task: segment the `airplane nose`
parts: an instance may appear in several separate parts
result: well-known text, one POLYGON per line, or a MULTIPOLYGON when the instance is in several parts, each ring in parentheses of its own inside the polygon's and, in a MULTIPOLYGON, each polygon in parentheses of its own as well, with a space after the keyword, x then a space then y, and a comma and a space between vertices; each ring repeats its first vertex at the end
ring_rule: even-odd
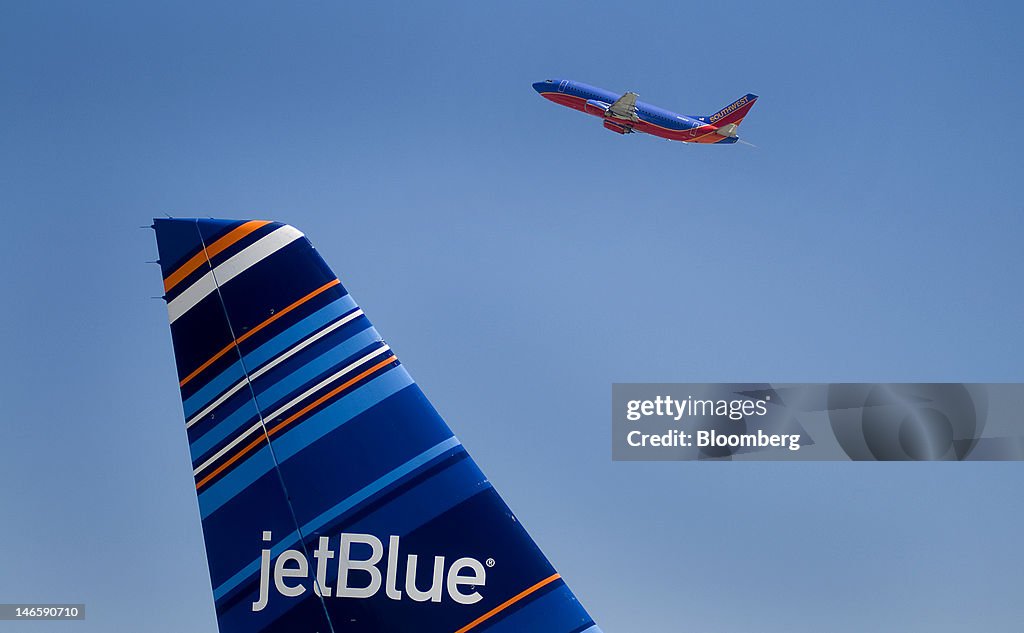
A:
POLYGON ((533 87, 536 92, 541 93, 551 90, 551 83, 543 81, 539 81, 532 84, 533 87))

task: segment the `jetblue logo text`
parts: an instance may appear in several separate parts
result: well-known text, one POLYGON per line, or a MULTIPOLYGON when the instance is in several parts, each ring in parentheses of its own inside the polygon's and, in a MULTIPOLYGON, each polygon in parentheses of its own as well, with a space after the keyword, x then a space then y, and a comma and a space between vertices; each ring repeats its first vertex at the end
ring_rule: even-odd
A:
MULTIPOLYGON (((441 602, 445 595, 458 604, 471 605, 483 599, 477 589, 484 586, 486 581, 486 567, 477 559, 466 557, 457 559, 446 569, 445 556, 434 556, 429 589, 422 589, 417 586, 418 555, 407 555, 404 591, 399 587, 400 536, 389 536, 388 553, 383 572, 378 566, 384 557, 384 547, 382 541, 373 535, 341 533, 339 551, 332 550, 329 536, 321 536, 312 554, 314 561, 312 589, 317 596, 362 599, 374 597, 383 585, 385 594, 391 600, 403 600, 405 595, 417 602, 441 602), (353 543, 369 546, 369 558, 352 558, 353 543), (328 579, 328 562, 336 558, 339 562, 336 577, 328 579)), ((310 562, 302 551, 291 549, 284 551, 272 562, 271 549, 261 549, 261 564, 258 600, 252 603, 252 612, 262 611, 268 605, 271 583, 278 594, 291 598, 301 596, 307 591, 311 569, 310 562)), ((269 543, 272 539, 272 532, 264 531, 262 540, 269 543)))

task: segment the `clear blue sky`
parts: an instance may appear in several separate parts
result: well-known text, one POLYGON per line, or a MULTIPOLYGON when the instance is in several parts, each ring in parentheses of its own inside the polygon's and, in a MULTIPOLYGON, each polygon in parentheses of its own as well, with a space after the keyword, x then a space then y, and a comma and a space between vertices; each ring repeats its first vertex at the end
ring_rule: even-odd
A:
POLYGON ((1019 631, 1024 616, 1022 464, 655 464, 610 462, 610 384, 614 381, 1023 380, 1024 201, 1020 194, 1024 52, 1021 3, 620 3, 235 3, 7 2, 0 9, 0 254, 3 307, 0 334, 0 601, 87 602, 86 622, 33 625, 32 631, 212 633, 216 627, 163 302, 152 233, 138 228, 160 214, 283 219, 311 238, 606 632, 1019 631), (689 114, 709 114, 748 91, 762 96, 740 130, 756 146, 699 147, 606 132, 596 120, 543 101, 530 82, 558 75, 640 95, 645 101, 689 114))

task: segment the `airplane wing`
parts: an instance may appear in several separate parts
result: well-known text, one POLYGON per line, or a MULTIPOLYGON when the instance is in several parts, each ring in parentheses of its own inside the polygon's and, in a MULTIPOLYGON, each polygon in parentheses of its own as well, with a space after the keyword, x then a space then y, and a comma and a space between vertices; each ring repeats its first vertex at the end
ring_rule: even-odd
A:
POLYGON ((625 119, 633 121, 639 120, 636 111, 636 101, 639 94, 632 92, 626 92, 608 108, 607 114, 616 118, 625 119))

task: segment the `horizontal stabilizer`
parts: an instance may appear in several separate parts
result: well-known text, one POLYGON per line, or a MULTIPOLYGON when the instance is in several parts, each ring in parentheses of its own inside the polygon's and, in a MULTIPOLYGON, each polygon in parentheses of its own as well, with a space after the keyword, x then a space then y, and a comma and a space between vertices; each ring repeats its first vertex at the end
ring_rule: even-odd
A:
POLYGON ((737 131, 738 125, 734 123, 730 123, 721 127, 714 132, 717 134, 726 137, 733 138, 738 137, 737 131))

